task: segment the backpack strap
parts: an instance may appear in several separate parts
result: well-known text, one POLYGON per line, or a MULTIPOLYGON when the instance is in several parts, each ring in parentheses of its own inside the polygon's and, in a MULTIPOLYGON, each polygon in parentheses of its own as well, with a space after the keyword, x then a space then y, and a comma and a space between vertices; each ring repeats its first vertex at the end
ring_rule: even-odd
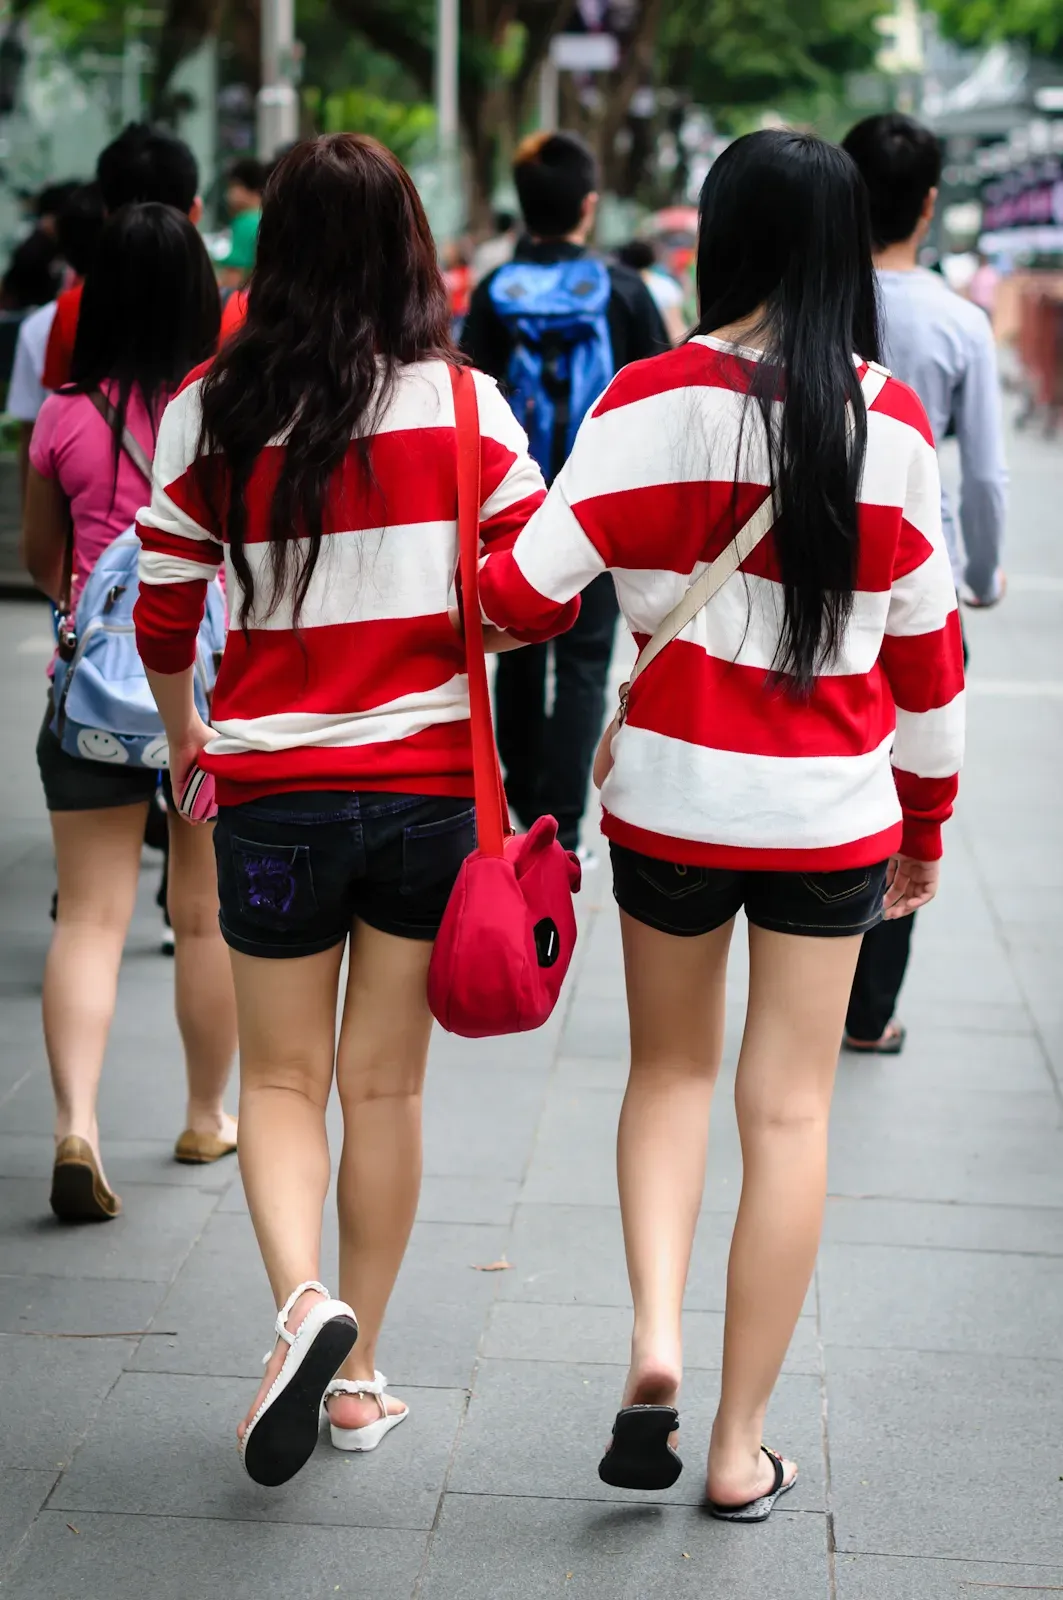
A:
MULTIPOLYGON (((134 467, 146 480, 150 487, 152 480, 152 460, 132 433, 128 426, 122 428, 121 447, 134 467)), ((102 390, 96 389, 87 396, 113 433, 117 416, 116 408, 102 390)))
MULTIPOLYGON (((686 591, 679 603, 662 621, 639 655, 628 682, 628 688, 670 643, 674 641, 740 567, 774 525, 778 513, 770 493, 724 550, 686 591)), ((891 375, 887 368, 873 362, 868 364, 860 383, 866 407, 869 411, 891 375)))

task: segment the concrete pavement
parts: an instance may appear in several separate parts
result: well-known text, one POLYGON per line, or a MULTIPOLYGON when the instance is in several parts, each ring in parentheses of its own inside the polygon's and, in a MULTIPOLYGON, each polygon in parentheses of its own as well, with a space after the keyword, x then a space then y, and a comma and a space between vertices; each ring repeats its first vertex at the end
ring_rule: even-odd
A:
MULTIPOLYGON (((899 1061, 843 1060, 834 1117, 831 1198, 822 1258, 769 1419, 769 1440, 801 1459, 801 1485, 762 1529, 726 1528, 699 1513, 700 1466, 718 1382, 726 1245, 741 1176, 733 1113, 722 1085, 687 1315, 688 1375, 682 1404, 686 1472, 670 1494, 650 1498, 605 1489, 594 1470, 622 1387, 629 1319, 611 1155, 627 1050, 618 936, 604 868, 587 882, 579 963, 558 1018, 539 1036, 473 1045, 438 1035, 429 1072, 425 1197, 379 1359, 413 1414, 375 1455, 355 1460, 322 1448, 298 1481, 280 1491, 257 1490, 240 1471, 232 1431, 254 1390, 273 1315, 234 1165, 189 1171, 168 1159, 183 1105, 169 966, 156 952, 155 869, 147 867, 104 1079, 101 1114, 109 1172, 126 1203, 122 1218, 98 1229, 62 1230, 47 1212, 51 1105, 37 1008, 53 872, 32 753, 47 657, 47 613, 17 601, 0 606, 4 763, 0 782, 0 1595, 13 1600, 325 1600, 334 1595, 380 1600, 748 1600, 781 1592, 802 1600, 949 1600, 1063 1589, 1063 949, 1060 779, 1063 775, 1063 545, 1060 540, 1061 447, 1022 436, 1014 440, 1009 599, 1000 612, 967 617, 972 649, 969 758, 940 901, 923 919, 903 1011, 911 1042, 899 1061)), ((736 1055, 743 981, 737 949, 727 1061, 736 1055)), ((336 1234, 328 1232, 324 1276, 331 1276, 336 1234)))

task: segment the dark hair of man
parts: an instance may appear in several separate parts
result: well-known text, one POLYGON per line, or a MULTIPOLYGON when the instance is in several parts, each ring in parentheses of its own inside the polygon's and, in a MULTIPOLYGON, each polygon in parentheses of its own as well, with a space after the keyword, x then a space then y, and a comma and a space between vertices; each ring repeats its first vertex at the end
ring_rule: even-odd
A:
POLYGON ((199 175, 196 160, 189 146, 170 132, 141 123, 130 123, 116 139, 101 152, 97 165, 97 178, 107 213, 113 213, 126 204, 156 202, 173 207, 187 216, 191 212, 198 190, 199 175))
POLYGON ((494 211, 492 222, 493 231, 497 235, 503 235, 512 231, 517 223, 517 219, 512 212, 505 210, 494 211))
POLYGON ((530 234, 541 239, 562 239, 579 227, 585 198, 596 190, 598 178, 594 157, 582 140, 573 134, 540 132, 529 136, 519 146, 514 159, 513 175, 524 221, 530 234))
POLYGON ((265 190, 268 174, 268 168, 255 158, 247 157, 233 162, 228 170, 228 182, 237 184, 254 193, 260 194, 265 190))
POLYGON ((619 262, 639 272, 651 269, 656 264, 656 255, 652 246, 647 240, 634 239, 617 249, 617 258, 619 262))
MULTIPOLYGON (((745 136, 729 146, 711 168, 701 195, 697 277, 700 317, 696 333, 704 335, 764 311, 756 330, 766 353, 750 367, 749 402, 758 409, 767 442, 771 486, 778 512, 772 535, 783 589, 783 626, 774 669, 794 695, 810 693, 818 669, 837 656, 852 607, 858 552, 858 493, 867 441, 867 418, 853 355, 878 360, 879 340, 866 191, 853 162, 837 147, 815 137, 782 130, 767 130, 745 136)), ((734 502, 737 509, 743 449, 744 417, 736 454, 734 502)))
POLYGON ((71 180, 49 185, 42 189, 37 196, 34 205, 34 212, 37 217, 42 218, 49 216, 57 217, 72 196, 83 185, 77 180, 71 180))
POLYGON ((869 191, 872 235, 876 250, 910 238, 916 229, 929 192, 941 182, 942 154, 939 140, 929 129, 902 113, 889 113, 868 118, 855 125, 842 144, 861 172, 869 191))
MULTIPOLYGON (((229 553, 244 593, 239 620, 245 627, 255 608, 255 583, 245 551, 247 489, 257 460, 272 438, 287 439, 270 503, 270 586, 255 617, 260 622, 291 594, 296 624, 320 555, 326 504, 353 439, 358 439, 365 482, 371 488, 370 441, 394 388, 399 366, 427 359, 460 360, 450 337, 448 301, 424 207, 409 175, 393 153, 368 136, 342 132, 303 142, 288 153, 271 175, 262 210, 255 269, 250 280, 245 323, 226 343, 203 383, 200 453, 217 452, 224 458, 227 506, 215 508, 226 527, 229 553)), ((379 507, 380 524, 387 522, 386 507, 379 507)))
POLYGON ((78 276, 83 278, 90 268, 104 224, 105 216, 102 197, 98 184, 81 185, 70 195, 57 218, 56 230, 59 254, 78 276))
POLYGON ((3 294, 6 310, 23 310, 43 305, 56 298, 61 278, 58 262, 58 247, 54 235, 38 226, 14 250, 3 278, 3 294))
POLYGON ((91 394, 109 380, 115 412, 112 494, 116 485, 123 430, 131 396, 138 391, 155 429, 168 400, 192 368, 209 358, 216 348, 220 322, 219 293, 210 260, 198 230, 174 207, 153 203, 125 206, 106 221, 83 288, 71 369, 71 383, 63 393, 91 394))

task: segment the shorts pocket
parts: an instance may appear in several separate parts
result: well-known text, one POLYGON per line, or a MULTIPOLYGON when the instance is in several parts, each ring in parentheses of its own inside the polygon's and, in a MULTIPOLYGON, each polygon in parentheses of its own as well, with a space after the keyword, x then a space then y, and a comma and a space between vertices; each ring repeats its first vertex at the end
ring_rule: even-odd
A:
POLYGON ((673 902, 684 900, 704 890, 708 881, 706 869, 702 867, 679 865, 646 857, 637 860, 636 873, 659 894, 673 902))
POLYGON ((859 868, 818 874, 801 874, 801 883, 825 906, 840 906, 862 894, 871 886, 871 868, 859 868))
POLYGON ((402 871, 399 894, 410 896, 417 895, 445 880, 453 880, 464 860, 476 847, 475 807, 468 807, 457 813, 424 824, 411 824, 402 831, 402 871))
POLYGON ((279 930, 303 925, 316 914, 318 907, 308 846, 267 844, 232 835, 229 846, 241 913, 252 923, 279 930))

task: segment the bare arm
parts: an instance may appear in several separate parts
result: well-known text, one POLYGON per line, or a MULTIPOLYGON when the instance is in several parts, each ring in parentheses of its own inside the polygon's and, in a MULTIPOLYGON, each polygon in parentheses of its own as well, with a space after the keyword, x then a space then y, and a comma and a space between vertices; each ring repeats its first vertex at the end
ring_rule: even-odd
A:
POLYGON ((162 674, 145 666, 147 679, 161 716, 169 745, 169 765, 174 793, 180 795, 190 767, 213 735, 211 730, 196 710, 194 695, 194 666, 173 674, 162 674))
POLYGON ((69 534, 69 503, 57 480, 44 477, 34 467, 28 466, 21 538, 21 560, 37 586, 55 602, 60 600, 63 580, 64 562, 69 534))

